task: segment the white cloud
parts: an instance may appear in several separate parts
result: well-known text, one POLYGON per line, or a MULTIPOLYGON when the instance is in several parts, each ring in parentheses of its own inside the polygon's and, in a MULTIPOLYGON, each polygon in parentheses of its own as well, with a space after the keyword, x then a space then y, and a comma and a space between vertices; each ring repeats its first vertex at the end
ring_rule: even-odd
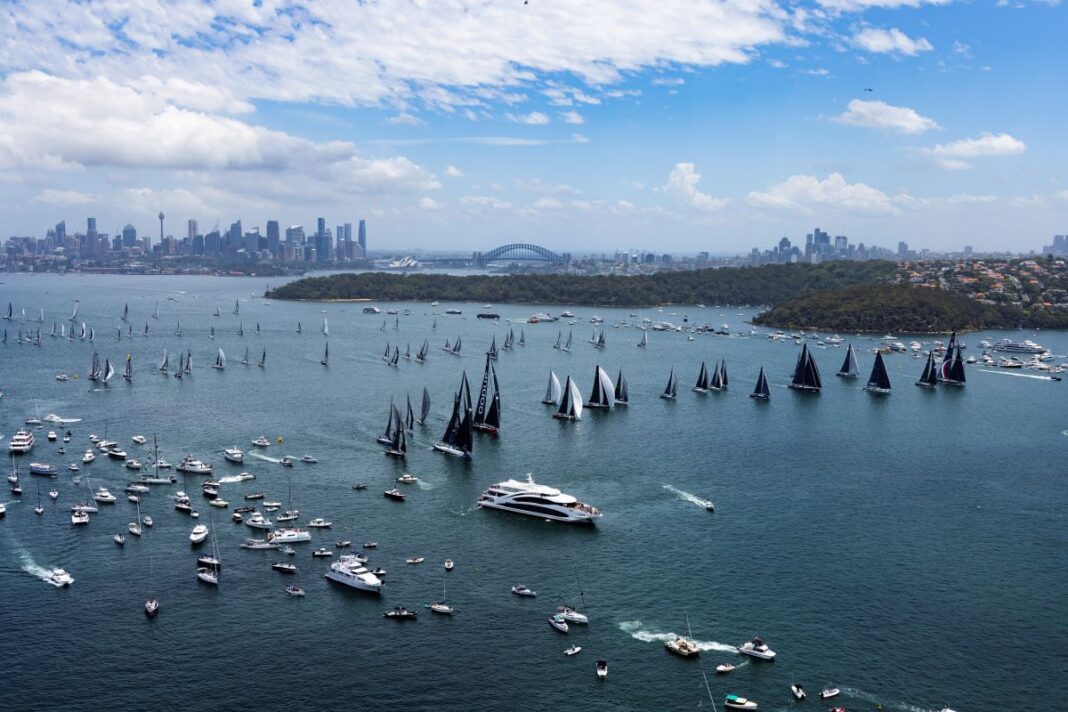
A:
POLYGON ((407 112, 402 112, 390 118, 386 122, 392 125, 401 125, 416 126, 421 124, 424 122, 414 115, 407 112))
POLYGON ((849 102, 846 112, 832 118, 837 123, 854 126, 887 130, 905 134, 918 134, 928 130, 940 128, 935 121, 919 114, 911 108, 894 106, 881 101, 867 101, 856 99, 849 102))
POLYGON ((937 164, 944 168, 952 170, 963 170, 971 167, 967 160, 980 157, 1017 155, 1026 151, 1026 144, 1006 133, 997 134, 983 133, 978 138, 962 139, 946 144, 938 144, 934 147, 921 149, 921 152, 933 158, 937 164))
POLYGON ((872 53, 887 53, 914 56, 921 52, 931 51, 933 47, 927 39, 922 37, 915 39, 910 38, 897 28, 893 28, 889 30, 868 27, 855 34, 852 39, 854 46, 872 53))
POLYGON ((817 0, 818 4, 834 12, 860 12, 872 8, 883 8, 894 9, 902 7, 910 7, 915 8, 926 4, 935 5, 947 4, 953 0, 817 0))
POLYGON ((565 123, 579 125, 585 123, 584 117, 576 111, 570 111, 562 112, 559 114, 565 123))
POLYGON ((548 115, 542 112, 533 111, 527 114, 518 114, 509 113, 505 115, 507 119, 514 122, 530 125, 545 125, 551 122, 548 115))
POLYGON ((37 202, 55 205, 87 205, 98 201, 98 196, 73 190, 60 190, 47 188, 40 191, 33 199, 37 202))
POLYGON ((788 65, 784 62, 780 60, 776 59, 768 60, 768 65, 772 67, 778 69, 782 69, 787 67, 788 65))
POLYGON ((527 180, 521 179, 516 181, 516 185, 519 189, 541 195, 579 195, 580 191, 569 185, 565 184, 554 184, 548 183, 540 179, 535 178, 527 180))
POLYGON ((690 162, 681 162, 676 164, 662 190, 681 204, 699 211, 708 212, 714 212, 722 209, 729 202, 725 199, 718 198, 701 192, 697 187, 701 177, 695 170, 695 165, 690 162))
POLYGON ((452 165, 447 165, 444 171, 446 176, 453 178, 463 177, 465 174, 458 168, 452 165))
POLYGON ((443 208, 443 204, 429 197, 422 197, 418 202, 419 208, 423 210, 437 210, 443 208))
POLYGON ((953 52, 956 54, 967 57, 971 56, 970 46, 967 44, 956 39, 953 44, 953 52))
POLYGON ((811 175, 795 175, 778 184, 772 186, 764 192, 750 192, 747 199, 754 205, 810 212, 816 209, 835 209, 864 213, 891 213, 895 209, 889 196, 877 189, 862 183, 849 184, 840 173, 833 173, 823 180, 811 175))
POLYGON ((563 204, 558 200, 554 198, 543 197, 536 200, 532 205, 535 209, 557 209, 563 207, 563 204))
POLYGON ((653 79, 651 83, 658 86, 680 86, 686 83, 683 78, 675 77, 658 77, 653 79))
POLYGON ((460 203, 464 206, 468 207, 500 209, 500 210, 509 209, 512 207, 511 203, 504 201, 492 196, 485 196, 478 195, 474 196, 464 196, 460 199, 460 203))
POLYGON ((824 68, 817 68, 813 69, 807 69, 801 70, 801 73, 813 76, 821 77, 825 77, 830 76, 830 71, 824 68))

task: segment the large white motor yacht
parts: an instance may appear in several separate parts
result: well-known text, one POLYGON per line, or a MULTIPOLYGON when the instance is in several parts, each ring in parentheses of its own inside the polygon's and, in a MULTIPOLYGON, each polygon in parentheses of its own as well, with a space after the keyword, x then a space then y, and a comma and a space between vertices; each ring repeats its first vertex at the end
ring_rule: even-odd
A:
POLYGON ((32 433, 26 430, 19 429, 10 439, 8 446, 9 452, 17 454, 27 453, 31 450, 34 444, 34 437, 32 433))
POLYGON ((507 480, 490 486, 479 498, 476 504, 480 507, 497 509, 552 520, 573 523, 593 523, 602 516, 601 512, 593 506, 581 502, 555 488, 535 483, 529 473, 527 481, 507 480))
POLYGON ((226 460, 234 463, 241 464, 243 461, 244 454, 237 446, 224 450, 224 456, 226 460))
POLYGON ((744 643, 738 649, 740 654, 764 660, 773 660, 777 654, 767 646, 761 638, 756 637, 751 640, 744 643))
POLYGON ((324 576, 326 578, 359 590, 380 593, 383 581, 370 572, 356 559, 350 556, 343 556, 337 561, 331 564, 329 571, 324 576))
POLYGON ((74 578, 62 568, 56 568, 50 572, 48 581, 53 585, 57 587, 63 587, 68 586, 74 582, 74 578))
POLYGON ((249 518, 245 520, 245 524, 251 528, 266 530, 272 530, 275 524, 258 512, 254 512, 249 518))
POLYGON ((208 527, 202 524, 198 524, 193 529, 189 537, 192 544, 199 544, 206 540, 209 533, 208 527))
POLYGON ((311 540, 311 536, 308 530, 296 528, 283 528, 272 532, 267 535, 267 540, 275 544, 283 544, 301 542, 306 542, 311 540))
POLYGON ((193 474, 205 474, 210 475, 213 469, 212 465, 203 462, 190 455, 186 455, 179 464, 176 469, 181 472, 193 474))

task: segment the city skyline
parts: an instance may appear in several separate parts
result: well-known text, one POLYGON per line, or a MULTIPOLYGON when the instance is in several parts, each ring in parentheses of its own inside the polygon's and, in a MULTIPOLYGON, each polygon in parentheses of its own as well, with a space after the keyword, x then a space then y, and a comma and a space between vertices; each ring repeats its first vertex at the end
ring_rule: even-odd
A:
POLYGON ((114 6, 62 2, 8 3, 0 17, 6 42, 0 58, 0 165, 4 174, 0 236, 42 236, 41 226, 96 215, 102 232, 116 233, 128 222, 150 235, 163 211, 169 235, 187 236, 186 221, 225 226, 242 217, 250 224, 308 224, 311 215, 364 216, 374 221, 377 246, 481 251, 507 242, 533 242, 554 249, 612 250, 621 245, 662 245, 665 252, 745 253, 785 233, 796 244, 814 224, 892 248, 900 241, 940 250, 1036 252, 1068 228, 1068 151, 1058 130, 1068 99, 1055 89, 1065 68, 1056 3, 998 1, 969 5, 938 0, 823 0, 789 5, 767 2, 556 3, 380 3, 301 7, 288 2, 232 3, 225 10, 199 3, 143 1, 114 6))

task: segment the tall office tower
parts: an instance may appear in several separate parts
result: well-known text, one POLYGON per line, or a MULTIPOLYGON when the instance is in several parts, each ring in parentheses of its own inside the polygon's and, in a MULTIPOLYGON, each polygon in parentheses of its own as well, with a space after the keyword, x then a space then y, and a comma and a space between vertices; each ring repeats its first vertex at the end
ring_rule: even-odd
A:
POLYGON ((358 225, 358 242, 360 250, 360 257, 366 258, 367 254, 366 227, 365 219, 360 219, 358 225))
POLYGON ((193 219, 189 219, 187 222, 187 235, 190 241, 194 240, 198 233, 198 225, 197 220, 193 219))
POLYGON ((279 224, 277 220, 269 220, 266 224, 267 250, 273 255, 278 255, 280 248, 280 239, 279 224))

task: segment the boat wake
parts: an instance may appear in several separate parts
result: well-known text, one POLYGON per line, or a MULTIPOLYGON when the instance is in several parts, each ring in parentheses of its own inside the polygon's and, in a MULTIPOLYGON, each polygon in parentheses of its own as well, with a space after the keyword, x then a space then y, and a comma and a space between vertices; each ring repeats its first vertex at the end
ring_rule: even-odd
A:
MULTIPOLYGON (((670 632, 661 632, 657 630, 644 627, 641 621, 625 621, 618 624, 619 629, 628 634, 634 639, 644 642, 666 642, 676 638, 677 634, 670 632)), ((713 651, 733 653, 737 653, 737 647, 713 641, 703 641, 695 640, 694 642, 701 651, 713 651)))
POLYGON ((933 708, 928 708, 899 701, 883 701, 874 695, 859 689, 846 687, 840 688, 844 695, 871 703, 879 709, 888 710, 886 709, 899 710, 902 712, 938 712, 933 708))
POLYGON ((51 571, 37 564, 29 553, 20 546, 16 545, 16 549, 21 565, 21 570, 46 582, 50 583, 51 571))
POLYGON ((235 475, 225 476, 219 479, 218 481, 223 484, 232 483, 236 483, 240 482, 245 481, 245 479, 235 475))
POLYGON ((974 369, 979 372, 996 374, 1040 380, 1050 381, 1054 380, 1050 376, 1027 374, 1008 372, 1010 371, 1001 371, 986 369, 974 369))
POLYGON ((663 488, 675 494, 681 499, 707 509, 708 507, 712 506, 712 502, 708 500, 705 500, 690 493, 680 490, 669 484, 664 484, 663 488))
POLYGON ((281 458, 275 458, 256 452, 250 452, 246 455, 265 461, 275 463, 281 462, 281 458))
POLYGON ((458 506, 455 510, 449 510, 451 514, 462 517, 469 513, 473 512, 479 509, 476 505, 471 505, 466 507, 462 506, 458 506))

